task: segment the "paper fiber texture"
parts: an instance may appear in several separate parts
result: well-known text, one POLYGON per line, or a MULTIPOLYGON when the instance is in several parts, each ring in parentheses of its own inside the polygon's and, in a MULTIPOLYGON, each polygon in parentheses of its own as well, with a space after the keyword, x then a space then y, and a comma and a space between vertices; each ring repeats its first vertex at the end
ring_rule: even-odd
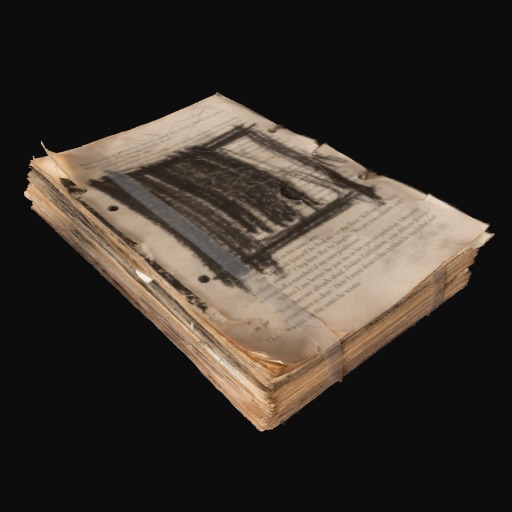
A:
POLYGON ((162 268, 197 297, 202 306, 197 314, 240 347, 269 359, 291 364, 328 349, 347 335, 362 328, 398 302, 440 266, 460 252, 486 243, 488 226, 433 197, 390 179, 374 174, 329 146, 296 134, 218 94, 161 119, 69 151, 58 153, 33 161, 33 166, 58 179, 70 179, 81 192, 80 199, 110 226, 135 243, 142 257, 162 268))

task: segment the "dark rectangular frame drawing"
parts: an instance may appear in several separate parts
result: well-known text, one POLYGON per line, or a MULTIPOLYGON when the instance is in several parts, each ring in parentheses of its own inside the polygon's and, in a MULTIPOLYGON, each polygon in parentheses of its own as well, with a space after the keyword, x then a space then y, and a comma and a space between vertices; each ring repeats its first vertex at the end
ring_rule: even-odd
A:
MULTIPOLYGON (((287 146, 252 126, 237 125, 224 133, 170 154, 164 160, 127 172, 128 176, 177 211, 247 266, 261 272, 285 272, 274 259, 275 252, 349 208, 358 200, 380 202, 380 198, 372 187, 344 177, 312 154, 305 154, 287 146), (266 151, 297 164, 297 171, 289 170, 276 173, 263 169, 261 162, 250 162, 226 151, 230 144, 244 138, 260 146, 266 151), (323 204, 308 192, 307 185, 312 183, 335 193, 335 199, 323 204), (310 173, 303 172, 303 165, 310 167, 310 173), (304 214, 304 206, 308 207, 309 214, 304 214)), ((227 285, 244 286, 238 280, 158 217, 153 211, 135 199, 107 175, 97 180, 91 180, 90 185, 109 195, 118 203, 126 206, 165 229, 196 253, 213 274, 197 276, 203 284, 211 279, 219 279, 227 285)))

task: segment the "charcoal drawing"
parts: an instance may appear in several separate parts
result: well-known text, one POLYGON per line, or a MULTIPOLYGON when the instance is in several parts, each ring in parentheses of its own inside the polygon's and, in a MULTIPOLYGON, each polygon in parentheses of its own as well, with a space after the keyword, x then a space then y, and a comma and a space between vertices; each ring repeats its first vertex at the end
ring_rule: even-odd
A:
MULTIPOLYGON (((236 126, 226 132, 171 154, 161 161, 135 169, 127 174, 144 188, 177 211, 248 267, 260 272, 284 273, 274 258, 275 252, 299 237, 351 207, 357 201, 381 201, 373 187, 348 179, 326 165, 313 155, 305 154, 287 146, 251 126, 236 126), (262 161, 262 154, 287 162, 286 168, 275 168, 262 161), (242 152, 245 143, 261 149, 257 152, 258 158, 242 152)), ((125 205, 165 229, 196 253, 211 273, 197 276, 198 282, 206 284, 213 279, 218 279, 228 286, 243 286, 236 277, 230 274, 160 218, 151 209, 140 203, 107 175, 88 184, 113 197, 116 206, 125 205)))

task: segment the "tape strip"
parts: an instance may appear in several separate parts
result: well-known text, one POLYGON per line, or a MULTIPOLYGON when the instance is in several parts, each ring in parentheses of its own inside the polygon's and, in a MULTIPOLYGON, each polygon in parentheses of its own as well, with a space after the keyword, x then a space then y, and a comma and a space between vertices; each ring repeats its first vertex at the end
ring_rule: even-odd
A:
MULTIPOLYGON (((317 318, 298 306, 296 303, 270 283, 264 276, 248 266, 219 244, 199 227, 126 174, 109 171, 105 171, 105 175, 146 208, 151 210, 159 219, 196 247, 239 281, 249 291, 261 301, 268 304, 284 318, 289 330, 300 329, 300 333, 307 336, 318 348, 318 352, 324 352, 336 344, 341 349, 338 336, 317 318)), ((333 362, 329 364, 331 373, 334 373, 336 380, 341 381, 343 374, 340 354, 339 358, 332 358, 333 362)))

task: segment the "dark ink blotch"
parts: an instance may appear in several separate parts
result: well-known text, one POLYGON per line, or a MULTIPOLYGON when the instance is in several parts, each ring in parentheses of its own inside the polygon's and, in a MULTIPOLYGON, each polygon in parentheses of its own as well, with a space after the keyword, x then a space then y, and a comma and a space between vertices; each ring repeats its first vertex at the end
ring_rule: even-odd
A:
POLYGON ((80 196, 85 193, 87 189, 77 186, 71 179, 65 178, 60 178, 61 183, 72 196, 76 197, 80 196))

